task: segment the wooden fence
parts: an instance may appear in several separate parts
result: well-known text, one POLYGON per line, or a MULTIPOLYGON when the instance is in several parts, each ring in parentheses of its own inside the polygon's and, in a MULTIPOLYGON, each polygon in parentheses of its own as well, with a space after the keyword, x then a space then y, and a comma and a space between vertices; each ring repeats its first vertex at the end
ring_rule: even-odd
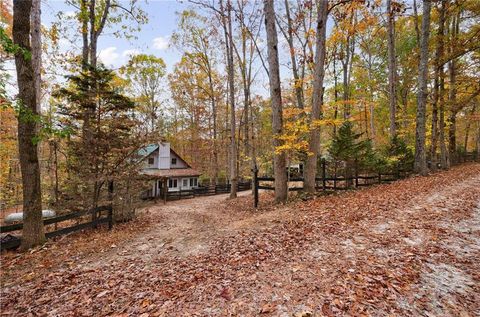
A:
MULTIPOLYGON (((226 193, 229 193, 231 189, 231 184, 217 184, 219 185, 203 186, 199 186, 201 187, 194 188, 187 190, 181 190, 167 193, 167 200, 177 200, 181 199, 192 198, 200 196, 207 196, 226 193)), ((237 185, 237 191, 243 191, 251 189, 251 182, 239 182, 237 185)))
MULTIPOLYGON (((55 229, 56 230, 44 233, 47 239, 66 234, 92 227, 96 228, 99 224, 107 223, 109 228, 112 229, 113 223, 113 209, 111 205, 106 206, 101 206, 85 211, 80 211, 54 217, 45 219, 43 221, 44 226, 55 224, 55 229), (78 222, 74 225, 58 229, 57 228, 59 223, 69 220, 74 220, 75 218, 78 222), (92 221, 82 222, 89 218, 92 221)), ((0 246, 0 250, 13 249, 21 245, 21 238, 11 235, 7 235, 8 238, 3 237, 0 246)), ((23 229, 23 223, 1 226, 0 230, 0 234, 19 231, 23 229)))
MULTIPOLYGON (((328 191, 345 190, 369 186, 376 184, 388 183, 408 177, 413 172, 410 170, 403 170, 397 167, 394 171, 390 172, 362 172, 361 173, 356 163, 354 165, 352 173, 344 173, 352 175, 348 177, 337 175, 336 170, 333 176, 327 173, 327 165, 325 160, 322 160, 321 167, 321 176, 315 178, 317 191, 328 191)), ((259 199, 258 191, 261 189, 266 190, 275 190, 274 184, 266 185, 263 182, 273 183, 276 179, 272 177, 258 177, 258 169, 254 169, 253 172, 254 194, 254 207, 257 208, 259 199)), ((302 191, 304 179, 303 177, 296 177, 287 179, 288 191, 302 191), (303 183, 301 187, 295 186, 289 186, 290 183, 297 183, 299 182, 303 183)), ((465 153, 455 164, 474 161, 478 161, 478 155, 475 153, 465 153)))

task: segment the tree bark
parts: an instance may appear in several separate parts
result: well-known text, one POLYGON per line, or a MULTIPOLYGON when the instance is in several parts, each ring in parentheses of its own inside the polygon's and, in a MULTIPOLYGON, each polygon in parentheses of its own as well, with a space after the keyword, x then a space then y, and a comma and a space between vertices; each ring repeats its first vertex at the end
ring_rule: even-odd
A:
POLYGON ((397 131, 396 130, 396 83, 397 76, 396 65, 395 40, 395 20, 394 13, 391 6, 391 0, 387 0, 388 28, 387 26, 388 34, 388 74, 389 108, 390 112, 389 116, 390 122, 390 137, 393 139, 396 135, 397 131))
POLYGON ((88 57, 89 52, 88 35, 88 20, 87 16, 88 16, 87 0, 81 0, 80 5, 80 17, 79 19, 82 26, 82 70, 86 70, 87 67, 89 62, 88 57))
MULTIPOLYGON (((440 66, 438 62, 438 64, 439 84, 439 92, 438 90, 439 98, 439 127, 438 125, 439 133, 440 157, 440 165, 442 169, 449 169, 449 159, 448 152, 446 147, 445 138, 445 74, 443 65, 440 66)), ((443 57, 444 53, 444 28, 446 13, 446 2, 442 1, 439 12, 438 51, 438 57, 440 61, 443 57)))
POLYGON ((325 43, 326 39, 326 26, 328 14, 328 1, 320 1, 318 11, 316 31, 316 48, 312 102, 311 123, 312 125, 309 136, 309 155, 307 159, 305 168, 304 187, 305 191, 312 194, 315 193, 315 179, 317 172, 317 163, 320 144, 320 128, 314 123, 322 117, 323 92, 324 88, 323 87, 325 71, 325 66, 324 68, 326 51, 325 43))
POLYGON ((303 79, 300 79, 298 71, 297 60, 293 38, 293 27, 290 12, 289 4, 288 0, 285 0, 286 13, 287 21, 287 26, 288 28, 286 36, 287 42, 289 46, 291 62, 292 64, 292 69, 294 80, 294 88, 295 94, 297 101, 297 107, 300 109, 304 109, 304 104, 303 83, 303 79))
POLYGON ((278 46, 277 34, 275 22, 274 0, 264 0, 264 9, 267 41, 269 72, 270 92, 272 108, 272 116, 273 144, 275 150, 274 157, 275 196, 275 202, 280 203, 286 201, 288 192, 287 183, 286 164, 285 151, 277 152, 276 149, 285 143, 280 139, 283 129, 282 99, 281 92, 281 86, 279 69, 278 46))
POLYGON ((230 181, 231 185, 230 198, 237 198, 237 166, 236 162, 237 158, 236 137, 235 97, 234 76, 233 44, 231 10, 232 10, 230 0, 227 0, 226 8, 223 7, 223 1, 220 1, 222 23, 224 31, 226 50, 227 69, 230 111, 230 153, 229 157, 230 175, 230 181), (227 12, 225 15, 225 8, 227 12))
POLYGON ((474 115, 476 110, 477 104, 474 104, 470 112, 470 115, 468 119, 470 120, 468 121, 465 129, 464 146, 464 151, 465 153, 468 152, 468 145, 470 132, 471 124, 471 119, 474 115))
POLYGON ((428 172, 426 161, 425 141, 426 111, 426 102, 428 93, 427 89, 428 71, 428 58, 429 54, 428 50, 428 46, 430 26, 430 22, 431 0, 423 0, 423 11, 421 31, 420 50, 418 85, 417 103, 416 122, 415 149, 415 155, 414 170, 422 175, 426 175, 428 172))
MULTIPOLYGON (((456 85, 456 59, 452 59, 448 65, 449 77, 449 100, 450 112, 448 120, 449 122, 449 129, 448 133, 449 137, 449 156, 452 163, 454 163, 457 161, 456 148, 456 125, 457 105, 456 94, 457 90, 456 85)), ((451 34, 452 39, 454 44, 458 33, 459 25, 459 14, 452 19, 451 34)), ((452 55, 454 50, 452 47, 451 51, 452 55)))
POLYGON ((434 59, 434 81, 432 101, 432 112, 431 141, 430 150, 431 168, 436 170, 437 160, 437 144, 439 136, 439 126, 438 113, 439 103, 443 101, 443 96, 440 92, 441 88, 441 82, 443 79, 443 66, 440 65, 440 61, 443 57, 444 45, 444 34, 445 12, 445 4, 442 2, 439 12, 438 32, 436 42, 437 42, 434 59))
POLYGON ((89 48, 90 60, 90 65, 95 68, 97 63, 97 51, 96 30, 96 22, 95 24, 96 19, 95 8, 96 0, 90 0, 89 12, 90 32, 90 44, 89 48))
POLYGON ((217 132, 217 107, 216 100, 215 91, 213 83, 212 72, 210 61, 206 55, 206 62, 208 78, 209 82, 210 98, 212 110, 213 128, 213 166, 214 174, 213 172, 214 185, 218 184, 218 155, 217 132))
POLYGON ((43 243, 45 239, 44 230, 42 219, 42 204, 39 161, 37 144, 35 138, 37 135, 37 124, 35 118, 38 114, 35 79, 36 79, 31 56, 28 55, 32 49, 30 45, 30 19, 32 8, 32 0, 15 0, 13 6, 13 42, 25 51, 20 50, 15 53, 15 62, 19 92, 18 96, 20 101, 21 106, 20 113, 18 117, 18 140, 20 164, 22 176, 23 194, 23 228, 21 249, 26 250, 36 245, 43 243))
POLYGON ((32 0, 31 25, 31 35, 32 57, 32 64, 34 72, 34 80, 36 95, 36 101, 37 113, 40 114, 41 112, 41 67, 42 63, 41 54, 42 50, 41 45, 41 0, 32 0))
POLYGON ((442 169, 447 169, 450 167, 449 156, 445 140, 445 84, 445 80, 444 76, 445 76, 443 68, 440 73, 440 83, 439 92, 440 96, 439 109, 439 134, 440 156, 440 165, 442 169))

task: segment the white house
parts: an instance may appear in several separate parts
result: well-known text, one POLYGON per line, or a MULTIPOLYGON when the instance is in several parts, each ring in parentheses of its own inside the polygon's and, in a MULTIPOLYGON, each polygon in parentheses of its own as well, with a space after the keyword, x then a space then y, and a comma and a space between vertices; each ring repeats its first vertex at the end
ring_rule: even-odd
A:
POLYGON ((166 183, 169 192, 184 190, 188 190, 198 186, 198 177, 202 174, 194 169, 171 148, 169 143, 165 142, 161 142, 157 144, 151 144, 140 150, 142 174, 150 176, 154 181, 149 196, 153 197, 160 196, 163 192, 163 187, 166 183))

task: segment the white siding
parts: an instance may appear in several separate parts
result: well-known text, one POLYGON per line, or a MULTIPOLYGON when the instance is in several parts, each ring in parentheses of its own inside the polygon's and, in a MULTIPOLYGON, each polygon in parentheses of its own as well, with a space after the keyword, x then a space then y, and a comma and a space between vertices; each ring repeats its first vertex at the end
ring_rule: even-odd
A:
POLYGON ((171 152, 170 153, 170 167, 171 169, 180 168, 186 168, 188 167, 186 163, 178 156, 175 153, 171 152))
POLYGON ((158 158, 159 156, 158 163, 158 169, 169 169, 170 167, 170 144, 168 143, 159 143, 158 158))
POLYGON ((144 159, 142 163, 142 168, 144 169, 148 169, 157 168, 158 164, 158 151, 154 151, 154 152, 144 159), (149 162, 152 157, 153 159, 153 164, 149 164, 149 162))

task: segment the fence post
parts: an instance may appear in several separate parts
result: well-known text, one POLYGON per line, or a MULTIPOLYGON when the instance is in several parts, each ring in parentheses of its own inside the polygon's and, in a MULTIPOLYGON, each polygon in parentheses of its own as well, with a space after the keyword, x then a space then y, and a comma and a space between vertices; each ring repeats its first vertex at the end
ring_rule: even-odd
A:
POLYGON ((110 231, 113 227, 113 206, 111 203, 108 210, 108 227, 110 231))
POLYGON ((110 181, 108 187, 108 191, 109 195, 110 205, 108 211, 108 222, 109 230, 111 230, 113 226, 113 199, 114 185, 113 181, 110 181))
POLYGON ((326 162, 325 158, 322 158, 322 183, 323 191, 327 190, 326 189, 326 162))
POLYGON ((381 184, 381 174, 382 173, 378 172, 378 183, 381 184))
POLYGON ((97 212, 96 207, 92 207, 91 211, 92 215, 92 227, 95 229, 97 229, 97 212))
POLYGON ((257 208, 258 206, 258 199, 259 201, 258 192, 258 169, 255 163, 253 170, 253 174, 254 192, 254 208, 257 208))
POLYGON ((357 188, 359 187, 358 172, 358 161, 359 160, 355 159, 355 187, 357 188))
POLYGON ((337 188, 336 183, 337 185, 337 162, 335 161, 334 177, 334 190, 338 189, 337 188))
POLYGON ((168 178, 165 178, 162 180, 163 184, 163 197, 164 203, 165 205, 167 201, 168 191, 168 178))

